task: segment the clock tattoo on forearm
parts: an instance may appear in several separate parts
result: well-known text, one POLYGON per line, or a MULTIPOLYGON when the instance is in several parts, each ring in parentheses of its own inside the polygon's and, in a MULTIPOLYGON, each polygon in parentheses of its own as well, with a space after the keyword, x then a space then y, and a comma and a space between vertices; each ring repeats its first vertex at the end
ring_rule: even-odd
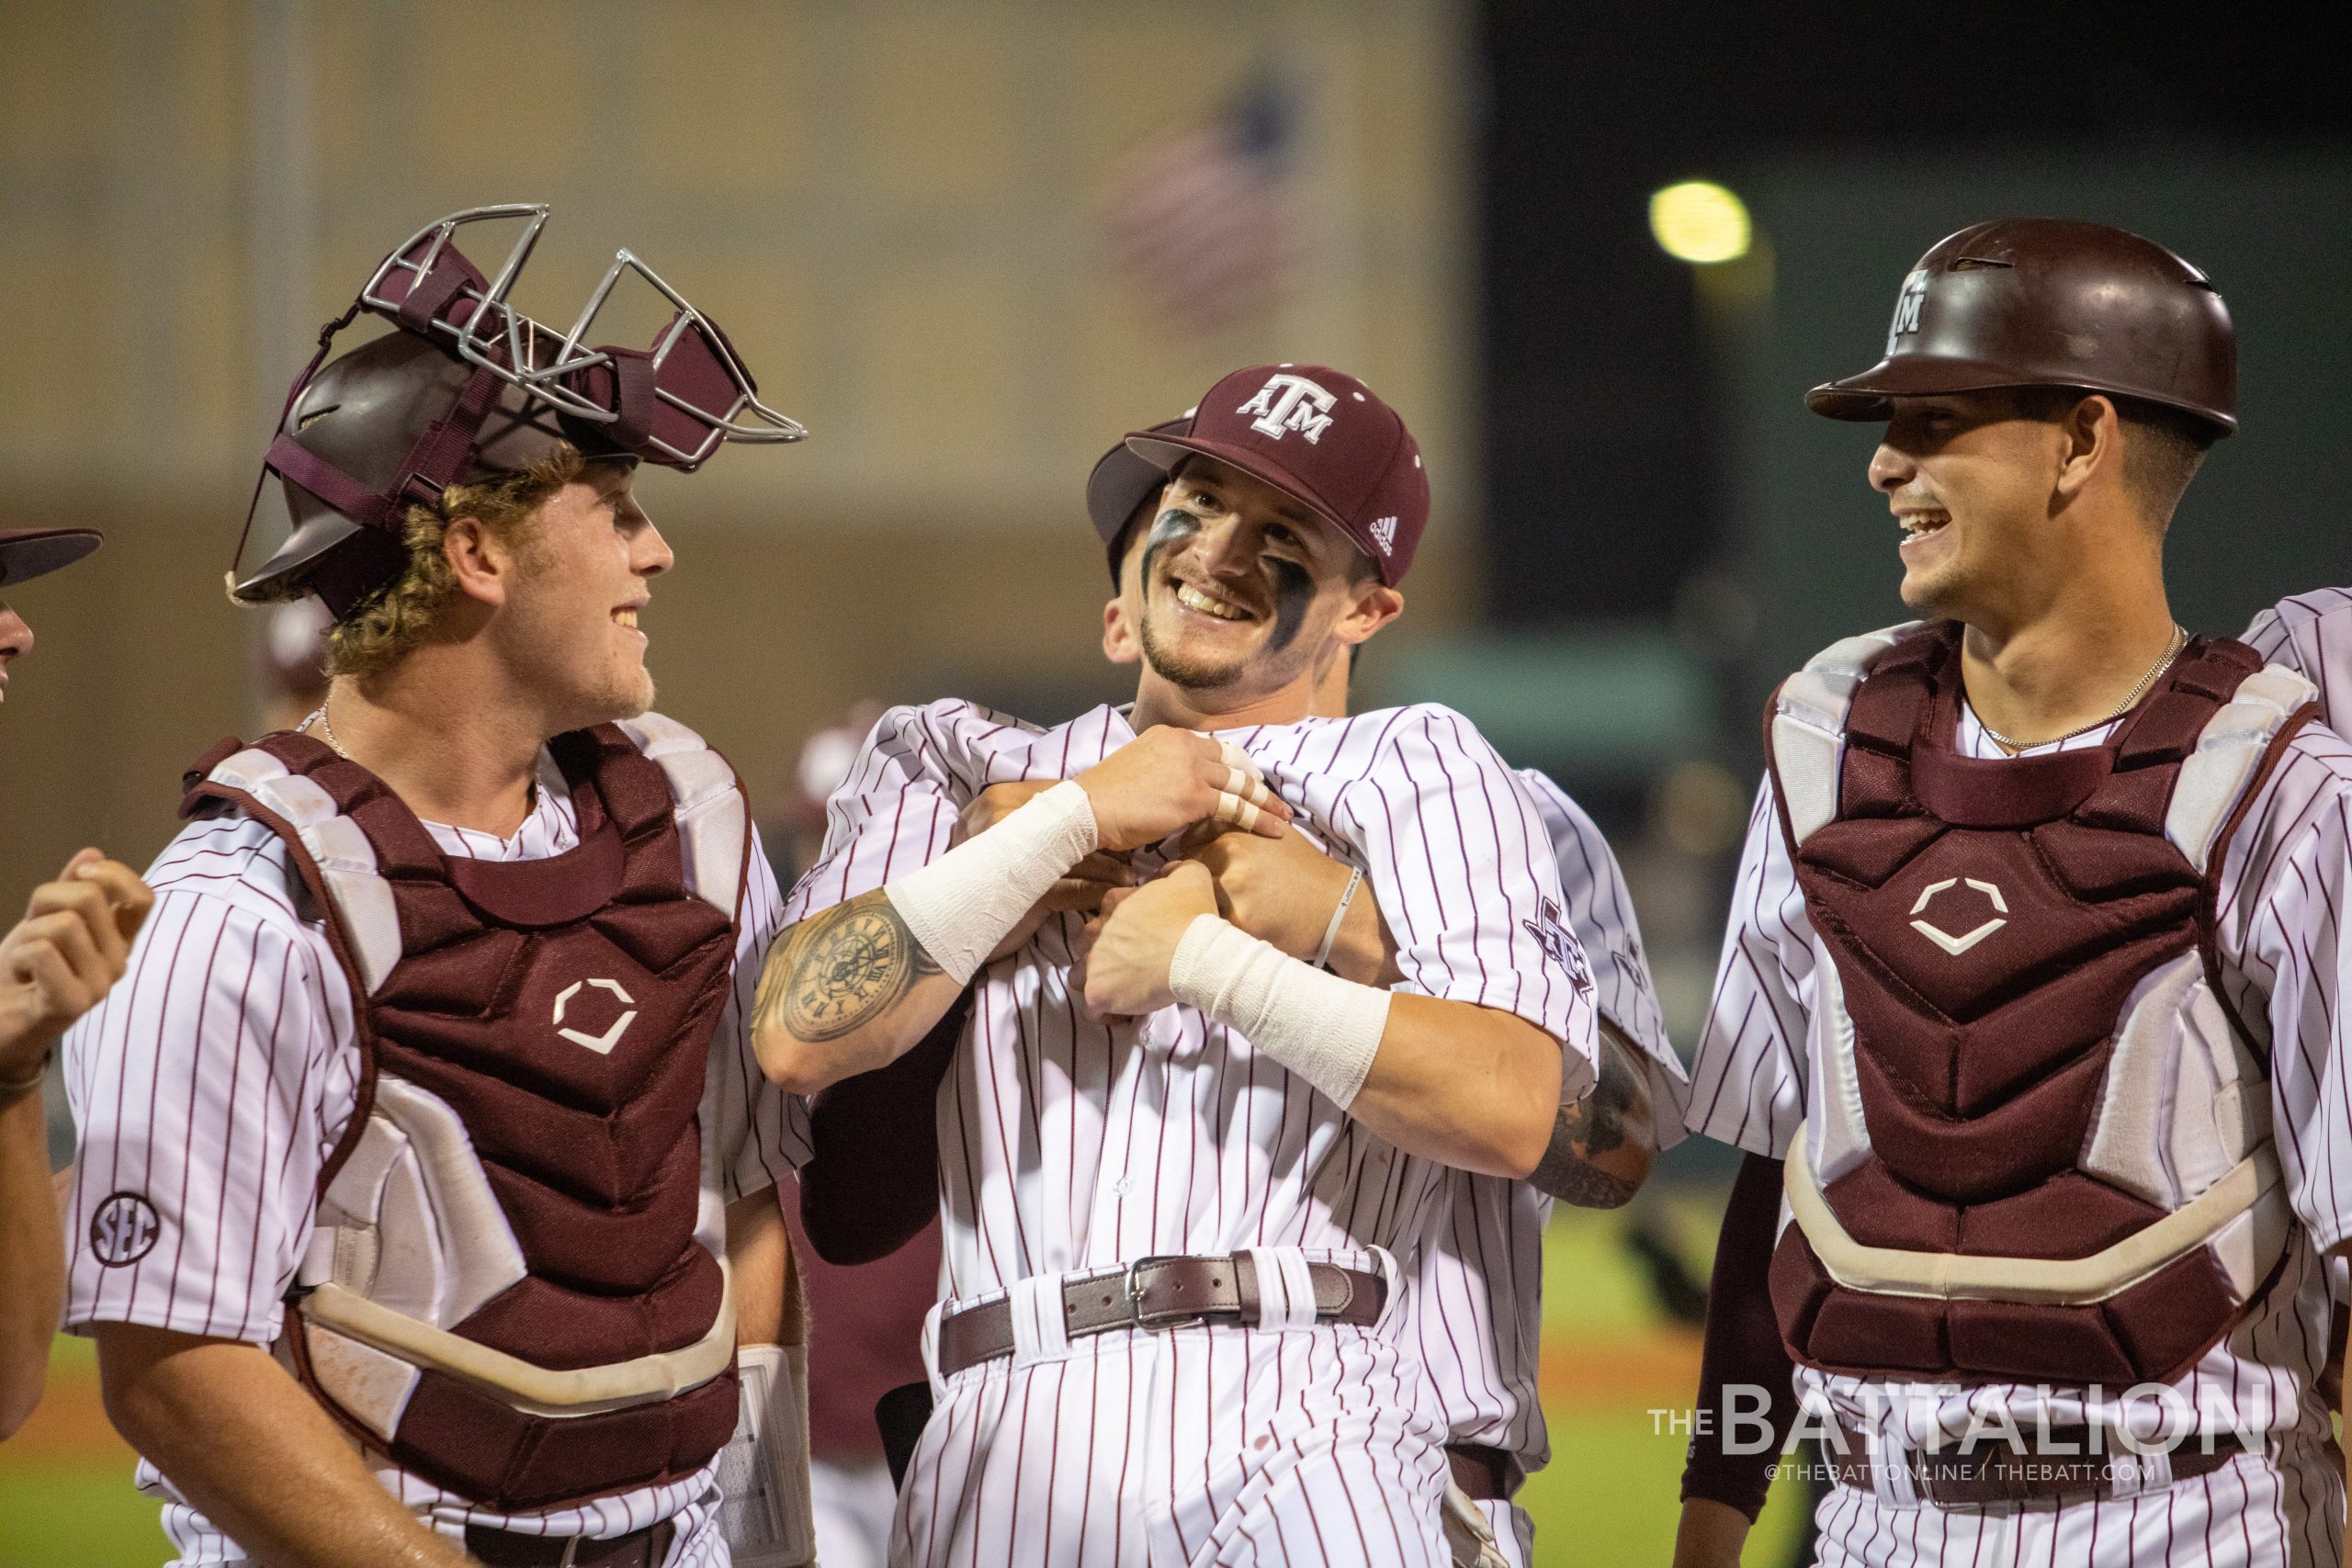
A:
POLYGON ((762 977, 754 1008, 759 1022, 778 1024, 794 1038, 809 1043, 826 1042, 849 1034, 890 1010, 922 976, 944 972, 924 952, 884 892, 876 890, 803 920, 783 931, 762 977))

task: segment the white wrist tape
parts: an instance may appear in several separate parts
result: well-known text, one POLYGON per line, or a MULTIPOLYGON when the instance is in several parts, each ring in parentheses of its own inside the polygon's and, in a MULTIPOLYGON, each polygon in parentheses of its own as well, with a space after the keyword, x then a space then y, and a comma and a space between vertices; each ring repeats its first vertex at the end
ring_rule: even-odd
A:
POLYGON ((1090 801, 1080 784, 1067 780, 1032 798, 992 827, 927 864, 888 884, 886 895, 926 954, 960 985, 968 982, 989 955, 1068 871, 1098 846, 1097 829, 1090 801))
POLYGON ((809 1446, 807 1406, 806 1346, 745 1346, 737 1354, 741 1393, 736 1438, 720 1455, 717 1476, 721 1493, 720 1526, 737 1568, 799 1568, 815 1561, 813 1513, 809 1485, 809 1446))
POLYGON ((1377 1054, 1390 1007, 1390 993, 1317 970, 1214 915, 1203 914, 1187 928, 1170 964, 1170 989, 1175 998, 1238 1031, 1256 1047, 1300 1076, 1344 1110, 1352 1103, 1377 1054))

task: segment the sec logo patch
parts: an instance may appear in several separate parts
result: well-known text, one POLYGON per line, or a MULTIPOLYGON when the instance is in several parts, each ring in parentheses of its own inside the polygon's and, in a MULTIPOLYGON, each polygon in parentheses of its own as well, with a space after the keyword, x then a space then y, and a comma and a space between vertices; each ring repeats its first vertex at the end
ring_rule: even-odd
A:
POLYGON ((160 1234, 160 1218, 152 1204, 142 1196, 130 1192, 119 1192, 105 1199, 92 1218, 89 1233, 92 1250, 103 1266, 111 1268, 133 1265, 152 1250, 160 1234))

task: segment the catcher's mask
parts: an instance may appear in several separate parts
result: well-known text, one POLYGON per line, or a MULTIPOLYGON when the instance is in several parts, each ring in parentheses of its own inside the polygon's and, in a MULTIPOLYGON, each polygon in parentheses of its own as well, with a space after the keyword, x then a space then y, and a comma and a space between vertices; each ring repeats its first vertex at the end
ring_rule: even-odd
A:
POLYGON ((509 299, 549 213, 547 204, 511 204, 467 209, 429 225, 392 252, 375 271, 348 310, 321 330, 318 351, 292 384, 228 576, 232 598, 253 604, 315 592, 338 620, 399 577, 408 564, 403 519, 411 503, 434 504, 447 487, 530 466, 567 441, 592 461, 648 462, 693 472, 728 439, 775 444, 804 438, 805 428, 760 401, 755 383, 720 329, 627 249, 620 250, 568 331, 555 332, 513 308, 509 299), (648 284, 675 311, 645 349, 587 344, 591 328, 628 273, 648 284), (289 528, 284 543, 254 573, 241 578, 237 568, 270 475, 279 478, 289 528), (524 227, 495 275, 487 278, 453 243, 461 226, 494 220, 522 220, 524 227), (365 310, 386 318, 397 329, 327 363, 332 341, 365 310))

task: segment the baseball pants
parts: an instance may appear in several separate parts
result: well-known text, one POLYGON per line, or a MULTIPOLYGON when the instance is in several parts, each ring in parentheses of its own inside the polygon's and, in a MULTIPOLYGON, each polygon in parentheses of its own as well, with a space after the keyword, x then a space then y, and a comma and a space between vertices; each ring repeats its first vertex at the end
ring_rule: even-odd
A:
POLYGON ((1863 1488, 1834 1486, 1816 1510, 1818 1568, 1907 1568, 1914 1564, 1963 1564, 1973 1568, 2338 1568, 2345 1499, 2342 1471, 2334 1453, 2314 1433, 2300 1432, 2280 1437, 2272 1458, 2242 1453, 2211 1473, 2144 1493, 2109 1499, 2071 1498, 1979 1507, 1892 1504, 1863 1488))
POLYGON ((1444 1433, 1416 1356, 1391 1338, 1391 1310, 1372 1328, 1314 1325, 1280 1330, 1227 1326, 1114 1331, 1024 1350, 962 1371, 943 1384, 900 1495, 890 1555, 894 1568, 990 1568, 1074 1563, 1107 1568, 1450 1568, 1441 1519, 1444 1433))

